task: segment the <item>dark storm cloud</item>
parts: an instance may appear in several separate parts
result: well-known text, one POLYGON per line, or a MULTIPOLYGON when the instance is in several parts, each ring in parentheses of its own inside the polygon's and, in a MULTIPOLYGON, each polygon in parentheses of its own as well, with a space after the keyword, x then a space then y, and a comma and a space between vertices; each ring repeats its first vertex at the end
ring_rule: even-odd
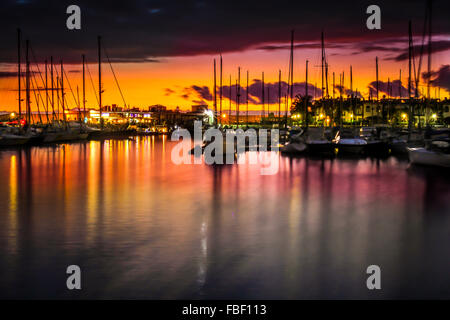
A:
MULTIPOLYGON (((388 96, 395 97, 399 97, 401 91, 401 96, 403 97, 407 97, 409 96, 408 91, 408 89, 402 85, 400 85, 400 80, 394 80, 390 83, 382 81, 378 81, 379 94, 384 94, 388 96), (389 93, 390 90, 390 95, 389 93)), ((372 94, 374 97, 376 94, 376 81, 372 81, 368 86, 369 90, 372 94)), ((411 88, 412 92, 414 92, 414 88, 411 88)))
MULTIPOLYGON (((197 104, 206 104, 207 101, 212 101, 213 99, 212 93, 210 91, 209 87, 205 86, 191 85, 193 86, 183 88, 182 90, 182 94, 178 95, 182 98, 190 101, 197 104)), ((167 88, 165 89, 166 95, 170 95, 174 93, 175 93, 175 91, 171 89, 167 88)))
MULTIPOLYGON (((117 62, 156 62, 158 57, 183 56, 238 51, 253 47, 264 47, 282 45, 289 42, 291 29, 295 29, 296 44, 317 42, 323 28, 327 43, 334 44, 362 41, 373 41, 388 38, 405 36, 407 32, 407 20, 412 19, 415 33, 420 34, 423 21, 425 0, 405 1, 376 1, 382 12, 382 30, 370 31, 366 28, 366 9, 373 1, 364 0, 357 3, 353 1, 286 1, 268 2, 252 0, 236 2, 230 1, 176 1, 164 0, 94 1, 80 0, 75 3, 81 7, 81 31, 71 31, 66 28, 66 9, 73 1, 29 0, 5 0, 0 3, 0 24, 2 40, 0 44, 0 62, 13 62, 16 58, 16 27, 22 27, 24 38, 29 38, 39 60, 51 56, 63 58, 66 63, 79 63, 81 54, 85 53, 89 62, 97 61, 96 36, 102 35, 111 60, 117 62)), ((435 33, 449 33, 450 21, 447 17, 450 7, 450 1, 435 0, 433 21, 437 27, 435 33)))
MULTIPOLYGON (((10 78, 17 77, 18 73, 13 71, 0 71, 0 78, 10 78)), ((25 77, 25 72, 21 73, 21 77, 25 77)), ((32 71, 30 71, 30 74, 36 74, 36 72, 32 71)))
MULTIPOLYGON (((342 93, 343 97, 354 95, 352 96, 359 98, 363 98, 363 97, 359 91, 353 90, 353 93, 351 89, 345 87, 340 85, 336 85, 335 87, 336 93, 340 95, 341 95, 342 93)), ((331 89, 332 91, 332 88, 331 89)))
POLYGON ((198 96, 205 100, 211 101, 213 99, 212 94, 207 86, 202 86, 202 87, 195 85, 191 86, 192 91, 193 89, 198 95, 198 96))
MULTIPOLYGON (((193 86, 184 88, 182 96, 185 100, 208 102, 213 102, 213 90, 206 86, 202 86, 193 85, 193 86)), ((239 99, 239 103, 246 104, 247 90, 246 86, 239 86, 235 83, 230 86, 225 84, 222 88, 222 96, 224 100, 230 100, 235 104, 239 99), (238 87, 240 97, 238 98, 238 87)), ((263 101, 262 96, 262 81, 255 78, 248 88, 248 98, 250 104, 262 105, 263 101)), ((264 104, 277 104, 279 101, 279 82, 270 82, 264 84, 264 104)), ((294 97, 298 95, 305 96, 305 82, 300 82, 298 83, 294 83, 294 88, 293 93, 294 97)), ((320 97, 322 91, 311 84, 308 84, 308 95, 313 96, 320 97)), ((281 98, 284 99, 288 91, 288 84, 282 80, 281 85, 281 98)), ((220 90, 217 86, 217 100, 219 104, 220 90)), ((226 108, 227 103, 223 101, 223 107, 226 108)))
POLYGON ((175 91, 169 88, 165 88, 165 96, 169 96, 175 93, 175 91))
MULTIPOLYGON (((257 49, 262 50, 270 51, 281 50, 289 50, 291 46, 288 44, 284 44, 286 45, 266 45, 258 47, 257 49)), ((294 44, 294 49, 317 49, 321 48, 321 44, 318 42, 314 43, 300 44, 294 44)), ((334 49, 347 48, 349 47, 349 44, 345 43, 326 43, 326 48, 334 49)))
MULTIPOLYGON (((450 41, 446 41, 442 40, 444 41, 432 41, 431 45, 432 49, 432 53, 442 52, 443 51, 450 50, 450 41)), ((392 60, 398 62, 404 61, 409 59, 409 54, 408 49, 407 47, 403 49, 402 48, 403 52, 393 57, 386 58, 385 60, 392 60)), ((420 46, 418 45, 419 46, 414 46, 413 49, 415 57, 419 57, 421 49, 421 44, 420 46)), ((427 56, 427 43, 426 41, 423 49, 423 53, 427 56)), ((385 51, 389 51, 394 52, 399 51, 399 49, 391 48, 391 50, 390 51, 387 47, 385 51)))
MULTIPOLYGON (((437 71, 432 71, 431 74, 431 80, 430 82, 432 86, 437 87, 443 88, 449 91, 450 91, 450 65, 444 65, 437 71)), ((429 75, 428 73, 424 72, 422 75, 423 79, 426 80, 428 79, 429 75)))
POLYGON ((18 73, 17 72, 5 71, 0 71, 0 78, 4 78, 17 77, 18 73))

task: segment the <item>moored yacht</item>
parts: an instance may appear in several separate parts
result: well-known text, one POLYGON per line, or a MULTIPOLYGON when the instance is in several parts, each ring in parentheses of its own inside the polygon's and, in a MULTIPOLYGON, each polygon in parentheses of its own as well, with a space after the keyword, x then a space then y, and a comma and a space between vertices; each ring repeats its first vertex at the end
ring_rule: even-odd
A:
POLYGON ((308 153, 313 154, 334 154, 334 145, 331 140, 327 136, 325 133, 325 128, 308 128, 308 131, 305 133, 306 137, 306 144, 308 149, 308 153))
POLYGON ((340 130, 336 135, 334 142, 338 150, 338 155, 360 155, 366 152, 367 150, 368 143, 365 139, 360 137, 356 135, 350 130, 340 130))
POLYGON ((407 148, 408 153, 410 162, 413 164, 444 167, 450 168, 450 140, 437 140, 433 141, 425 148, 407 148))

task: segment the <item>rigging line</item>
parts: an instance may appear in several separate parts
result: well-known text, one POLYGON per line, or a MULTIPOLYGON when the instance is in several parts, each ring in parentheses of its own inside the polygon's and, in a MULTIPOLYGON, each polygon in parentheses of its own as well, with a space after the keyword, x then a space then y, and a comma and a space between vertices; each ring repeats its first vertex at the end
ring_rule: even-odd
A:
MULTIPOLYGON (((55 68, 56 78, 57 79, 56 84, 56 89, 55 87, 57 94, 57 103, 59 103, 61 107, 63 105, 62 100, 60 96, 61 95, 62 95, 60 91, 61 87, 60 88, 61 82, 61 77, 59 77, 59 74, 57 68, 55 68)), ((58 115, 59 113, 59 106, 58 108, 58 115)))
POLYGON ((37 69, 43 85, 45 85, 45 82, 42 76, 42 74, 40 70, 39 66, 37 62, 37 60, 34 53, 33 49, 31 45, 29 45, 33 60, 34 60, 34 63, 37 69))
POLYGON ((412 50, 411 48, 412 54, 412 59, 414 74, 414 93, 415 93, 414 95, 417 99, 419 96, 419 89, 417 83, 418 85, 418 80, 417 76, 416 71, 415 57, 413 43, 412 46, 412 50))
MULTIPOLYGON (((33 91, 33 95, 34 95, 37 107, 39 118, 39 119, 42 124, 42 120, 39 106, 39 101, 37 97, 36 92, 38 89, 37 85, 32 91, 33 91)), ((31 81, 31 88, 30 88, 31 90, 34 86, 33 81, 31 81)), ((32 76, 31 79, 33 79, 32 76)))
POLYGON ((422 41, 420 51, 420 56, 419 60, 418 71, 419 76, 416 80, 415 78, 416 83, 416 87, 420 86, 419 85, 420 78, 420 74, 422 62, 422 60, 424 49, 426 34, 428 18, 428 7, 429 5, 427 1, 426 7, 426 11, 424 20, 424 24, 422 37, 422 41))
MULTIPOLYGON (((40 92, 40 90, 38 86, 36 78, 34 74, 32 74, 32 79, 34 79, 35 86, 35 90, 33 90, 38 92, 38 97, 40 98, 43 105, 44 111, 45 109, 47 121, 49 121, 48 114, 48 109, 47 109, 44 101, 40 92)), ((35 98, 37 101, 36 94, 34 91, 35 97, 35 98)), ((38 100, 37 103, 37 104, 39 108, 38 100)), ((32 83, 33 85, 33 80, 32 83)), ((41 121, 42 123, 42 120, 41 121)))
MULTIPOLYGON (((75 96, 71 86, 70 83, 70 82, 64 69, 63 71, 64 75, 66 79, 70 90, 72 94, 72 96, 74 100, 74 101, 78 108, 80 108, 79 102, 77 100, 75 96)), ((66 100, 67 102, 67 99, 66 100)))
POLYGON ((107 51, 106 47, 103 44, 103 48, 112 72, 116 83, 123 101, 124 102, 124 106, 126 109, 127 105, 124 97, 120 86, 113 68, 108 54, 107 51))
POLYGON ((92 77, 88 66, 89 65, 86 59, 85 60, 85 66, 89 76, 92 87, 97 101, 97 104, 99 104, 99 100, 92 77))

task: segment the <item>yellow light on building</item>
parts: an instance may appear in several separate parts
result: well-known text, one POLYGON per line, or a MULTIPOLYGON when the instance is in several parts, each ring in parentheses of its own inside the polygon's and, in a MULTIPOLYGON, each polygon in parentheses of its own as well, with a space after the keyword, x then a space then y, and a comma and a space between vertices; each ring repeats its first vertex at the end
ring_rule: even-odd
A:
POLYGON ((437 114, 432 114, 432 117, 435 121, 437 117, 437 114))
POLYGON ((11 118, 14 118, 15 117, 15 113, 13 111, 10 115, 11 118))
POLYGON ((222 114, 222 118, 226 118, 227 117, 226 114, 222 114))
POLYGON ((320 113, 319 118, 321 119, 325 118, 324 117, 323 113, 320 113))
POLYGON ((403 114, 401 116, 403 120, 405 120, 407 116, 405 113, 401 113, 403 114))

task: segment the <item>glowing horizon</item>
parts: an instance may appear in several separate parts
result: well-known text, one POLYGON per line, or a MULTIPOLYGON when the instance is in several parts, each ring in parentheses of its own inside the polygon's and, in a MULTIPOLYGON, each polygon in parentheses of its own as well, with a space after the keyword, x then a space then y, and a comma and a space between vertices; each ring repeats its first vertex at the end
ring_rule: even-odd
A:
MULTIPOLYGON (((128 106, 146 109, 152 105, 160 104, 172 109, 190 110, 192 105, 204 103, 212 108, 214 101, 203 98, 193 90, 191 86, 208 87, 209 92, 213 93, 213 60, 216 59, 217 69, 217 87, 219 87, 219 54, 161 58, 160 62, 138 63, 114 63, 113 67, 128 106)), ((330 48, 326 50, 329 67, 328 78, 329 95, 332 96, 333 78, 333 71, 336 77, 336 86, 339 85, 339 74, 344 72, 344 88, 350 88, 349 70, 351 64, 353 69, 353 91, 359 91, 366 99, 369 94, 368 84, 375 80, 375 57, 379 56, 379 82, 398 80, 400 68, 402 72, 402 84, 406 87, 408 74, 408 61, 397 62, 386 58, 390 57, 384 52, 362 52, 354 55, 350 49, 330 48)), ((277 83, 279 69, 282 73, 282 81, 287 81, 289 58, 289 49, 265 50, 257 48, 253 48, 243 51, 223 54, 223 86, 229 86, 230 73, 232 77, 232 87, 236 84, 238 67, 241 67, 241 87, 246 87, 246 70, 250 72, 250 84, 261 78, 261 74, 264 70, 265 83, 277 83)), ((321 88, 320 48, 296 49, 294 57, 294 82, 301 83, 305 81, 305 61, 309 59, 308 84, 321 88)), ((108 63, 104 61, 102 65, 102 80, 103 86, 102 105, 124 105, 108 63)), ((73 91, 73 96, 68 83, 64 78, 65 94, 69 109, 76 108, 77 85, 81 102, 82 88, 81 65, 68 65, 64 67, 73 91)), ((17 111, 17 77, 5 77, 0 79, 0 86, 2 93, 0 100, 0 111, 17 111)), ((95 93, 88 73, 86 70, 86 108, 98 108, 96 94, 98 90, 97 64, 89 64, 89 68, 95 88, 95 93)), ((447 51, 433 53, 432 70, 437 71, 440 67, 450 63, 447 51)), ((17 66, 13 64, 3 65, 3 71, 16 72, 17 66)), ((449 91, 441 88, 439 94, 441 99, 450 98, 449 91)), ((261 104, 249 103, 249 110, 261 110, 261 104)), ((37 111, 34 93, 31 91, 32 110, 37 111)), ((438 89, 431 87, 431 95, 434 99, 438 94, 438 89)), ((229 98, 224 98, 222 103, 226 110, 229 106, 229 98)), ((39 87, 43 87, 40 77, 36 75, 39 87)), ((278 110, 278 103, 271 103, 272 108, 278 110)), ((425 59, 422 63, 422 72, 426 71, 425 59)), ((241 104, 245 106, 245 97, 241 97, 241 104)), ((39 65, 43 77, 44 65, 39 65)), ((45 102, 45 92, 41 91, 42 97, 45 102)), ((421 78, 421 86, 426 86, 421 78)), ((26 71, 22 63, 22 72, 26 71)), ((380 98, 386 93, 380 92, 380 98)), ((37 70, 33 63, 32 70, 37 70)), ((22 109, 26 108, 23 100, 22 109)), ((231 108, 235 109, 234 101, 231 108)), ((21 98, 25 97, 24 91, 21 98)), ((56 65, 58 72, 60 67, 56 65)))

